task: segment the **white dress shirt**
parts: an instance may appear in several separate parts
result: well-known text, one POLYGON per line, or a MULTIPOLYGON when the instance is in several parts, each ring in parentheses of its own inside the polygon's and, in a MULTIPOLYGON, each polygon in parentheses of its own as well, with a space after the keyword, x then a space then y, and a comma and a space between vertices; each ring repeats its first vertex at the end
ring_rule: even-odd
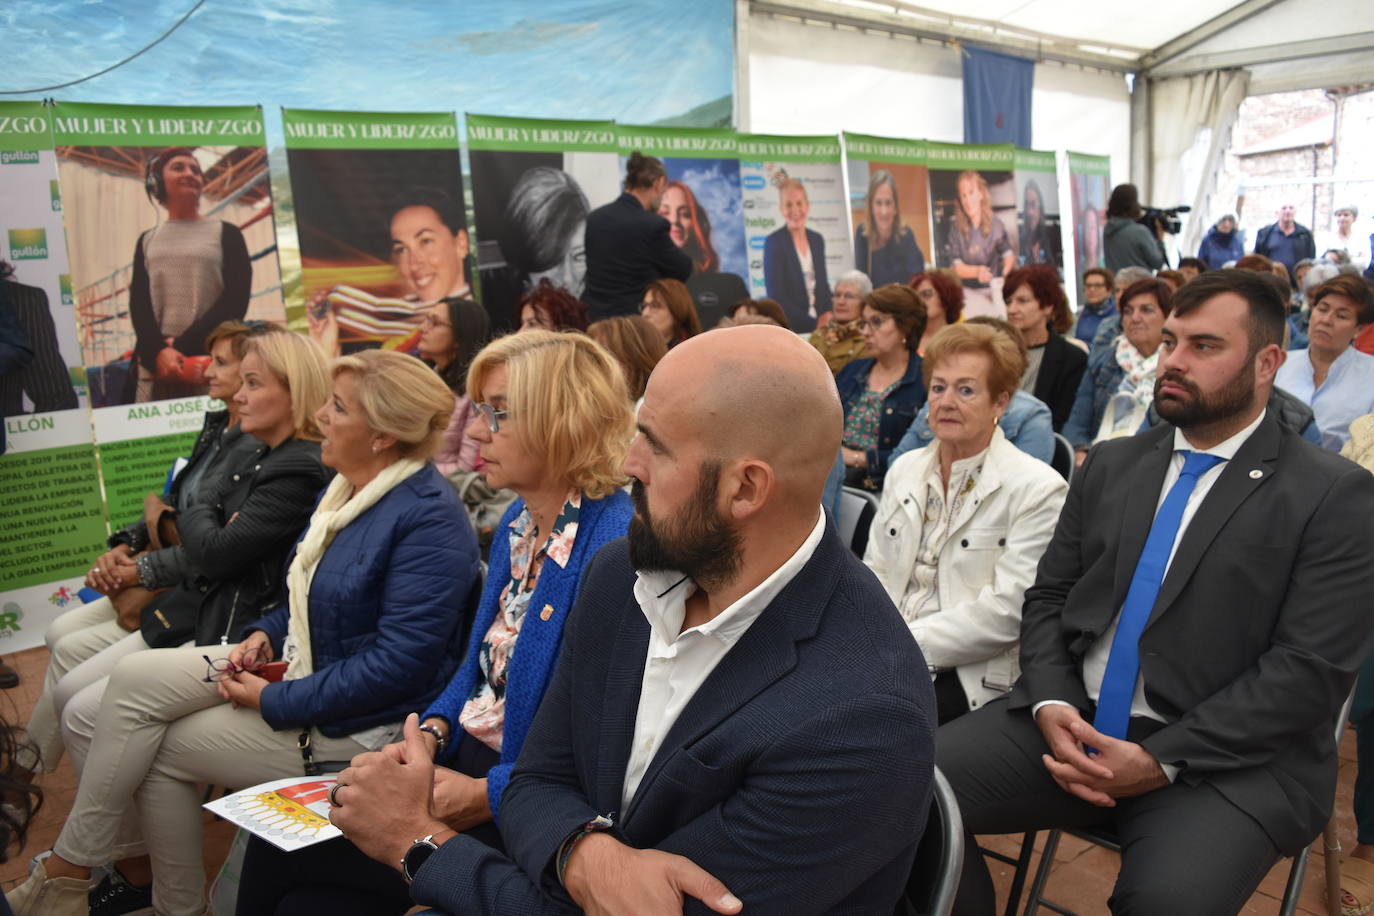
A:
POLYGON ((825 513, 819 513, 813 529, 794 554, 766 579, 707 623, 683 630, 686 600, 696 591, 696 585, 678 572, 639 572, 633 593, 651 627, 632 746, 624 781, 621 812, 626 811, 655 754, 687 704, 723 658, 786 585, 790 583, 811 558, 825 530, 825 513))
MULTIPOLYGON (((1186 503, 1164 572, 1165 580, 1181 539, 1210 490, 1229 463, 1262 422, 1266 414, 1266 409, 1250 424, 1231 437, 1211 448, 1197 450, 1178 429, 1174 431, 1173 455, 1161 487, 1156 509, 1157 513, 1171 489, 1178 480, 1186 459, 1182 452, 1187 451, 1217 456, 1224 459, 1199 477, 1186 503)), ((1113 641, 1120 619, 1121 608, 1119 607, 1111 623, 1086 652, 1083 665, 1083 681, 1088 696, 1094 703, 1098 700, 1113 641)), ((1164 718, 1150 707, 1145 698, 1143 676, 1138 672, 1130 712, 1131 717, 1140 716, 1163 722, 1164 718)), ((1048 704, 1071 705, 1061 700, 1046 700, 1034 705, 1033 713, 1048 704)), ((1171 782, 1177 772, 1177 767, 1163 765, 1171 782)))

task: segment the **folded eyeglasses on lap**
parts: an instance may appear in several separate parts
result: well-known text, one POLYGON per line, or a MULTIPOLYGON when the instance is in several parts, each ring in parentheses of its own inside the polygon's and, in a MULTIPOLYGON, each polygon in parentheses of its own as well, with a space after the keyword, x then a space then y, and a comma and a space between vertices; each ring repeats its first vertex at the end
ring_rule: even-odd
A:
POLYGON ((246 653, 242 661, 237 664, 227 658, 212 659, 207 655, 202 656, 207 664, 207 675, 202 680, 207 683, 215 683, 227 679, 240 672, 253 672, 262 668, 266 663, 257 649, 250 653, 246 653))

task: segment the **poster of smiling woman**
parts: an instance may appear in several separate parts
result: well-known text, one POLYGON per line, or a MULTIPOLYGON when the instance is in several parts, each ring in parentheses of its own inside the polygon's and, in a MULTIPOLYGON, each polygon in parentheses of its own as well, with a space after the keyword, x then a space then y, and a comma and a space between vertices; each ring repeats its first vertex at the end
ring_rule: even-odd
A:
POLYGON ((0 613, 0 653, 41 644, 46 625, 75 601, 88 560, 103 544, 105 525, 78 342, 48 110, 41 102, 0 102, 0 238, 5 247, 0 250, 0 403, 4 423, 0 464, 0 613))
POLYGON ((750 297, 745 278, 748 272, 737 143, 738 135, 730 130, 617 125, 622 163, 634 151, 662 159, 669 181, 657 213, 669 221, 671 239, 691 257, 694 267, 687 283, 704 330, 714 327, 736 302, 750 297))
POLYGON ((331 356, 377 346, 408 351, 415 348, 423 319, 443 299, 472 297, 471 243, 465 217, 456 118, 453 113, 366 113, 285 109, 282 114, 310 332, 331 356))
POLYGON ((952 269, 960 278, 965 294, 964 316, 1006 316, 1002 294, 1003 279, 1017 265, 1018 239, 1016 189, 1013 177, 1014 149, 1009 145, 961 145, 930 142, 927 147, 937 265, 952 269))
POLYGON ((925 270, 931 243, 928 169, 925 163, 925 142, 846 133, 843 137, 849 179, 851 216, 854 228, 855 268, 867 274, 875 287, 891 283, 907 284, 912 276, 925 270))
POLYGON ((740 135, 738 142, 750 263, 750 280, 754 298, 772 298, 782 305, 792 331, 809 332, 830 313, 833 278, 851 267, 853 260, 838 136, 786 136, 740 135))

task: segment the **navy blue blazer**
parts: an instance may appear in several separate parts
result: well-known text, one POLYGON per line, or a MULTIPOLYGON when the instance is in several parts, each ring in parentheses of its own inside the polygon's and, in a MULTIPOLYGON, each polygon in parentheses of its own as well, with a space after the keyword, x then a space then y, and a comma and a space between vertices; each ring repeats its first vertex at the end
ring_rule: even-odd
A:
MULTIPOLYGON (((725 883, 751 914, 890 914, 908 879, 931 799, 935 702, 925 661, 909 630, 872 574, 828 527, 812 558, 763 612, 701 686, 665 738, 627 809, 620 804, 646 660, 649 625, 632 593, 635 576, 624 539, 608 545, 593 560, 567 625, 562 655, 502 801, 502 832, 511 858, 465 835, 448 840, 422 867, 410 889, 415 902, 462 914, 579 913, 553 875, 553 860, 563 839, 598 814, 613 815, 615 836, 630 845, 684 855, 725 883)), ((706 913, 708 908, 689 897, 683 913, 706 913)))
POLYGON ((646 210, 637 198, 625 191, 614 201, 592 211, 588 217, 585 233, 587 268, 582 298, 587 306, 590 321, 595 321, 614 316, 638 314, 645 288, 656 279, 669 278, 685 282, 692 272, 691 258, 672 241, 668 220, 646 210))
POLYGON ((815 275, 815 316, 809 315, 808 298, 800 261, 787 228, 783 226, 766 237, 764 253, 765 288, 768 296, 783 305, 792 332, 812 331, 816 325, 816 318, 831 309, 832 295, 826 271, 824 240, 820 233, 806 229, 815 275))

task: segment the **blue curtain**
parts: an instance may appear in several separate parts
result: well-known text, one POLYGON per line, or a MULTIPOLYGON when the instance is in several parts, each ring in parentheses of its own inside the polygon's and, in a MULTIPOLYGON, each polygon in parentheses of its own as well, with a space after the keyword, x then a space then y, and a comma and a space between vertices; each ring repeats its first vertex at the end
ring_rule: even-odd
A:
POLYGON ((1032 147, 1031 116, 1033 77, 1033 61, 986 50, 963 48, 964 143, 1009 143, 1025 148, 1032 147))

